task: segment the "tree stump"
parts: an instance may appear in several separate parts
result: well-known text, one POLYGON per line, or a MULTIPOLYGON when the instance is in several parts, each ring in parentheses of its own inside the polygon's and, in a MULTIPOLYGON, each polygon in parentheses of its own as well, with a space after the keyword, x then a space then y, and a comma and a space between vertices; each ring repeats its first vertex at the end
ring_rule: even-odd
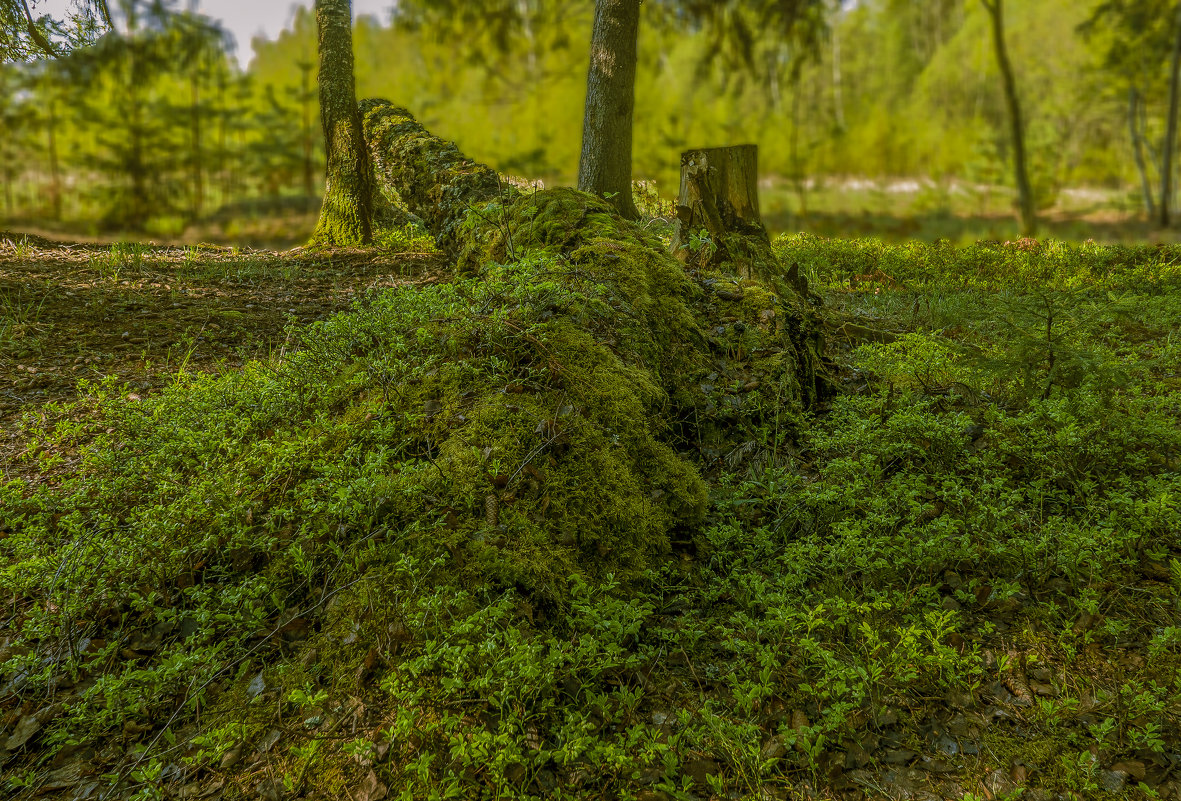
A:
POLYGON ((733 229, 739 224, 762 227, 757 194, 757 145, 747 145, 695 149, 684 152, 681 157, 681 175, 677 211, 678 233, 685 232, 684 241, 688 240, 687 233, 703 229, 716 238, 733 229))
POLYGON ((681 261, 699 266, 721 267, 728 264, 732 270, 744 275, 772 279, 779 275, 780 269, 771 252, 770 242, 760 216, 757 183, 757 145, 748 144, 685 151, 681 157, 681 175, 673 249, 681 261))

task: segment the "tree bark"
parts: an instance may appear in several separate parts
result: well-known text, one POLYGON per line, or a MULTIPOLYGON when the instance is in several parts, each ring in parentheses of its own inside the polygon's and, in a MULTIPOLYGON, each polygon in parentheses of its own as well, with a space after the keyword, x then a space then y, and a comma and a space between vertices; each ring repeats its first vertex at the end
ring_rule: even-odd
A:
POLYGON ((757 145, 747 145, 689 150, 682 153, 679 196, 676 210, 677 218, 674 237, 674 252, 682 258, 691 257, 695 251, 707 245, 699 232, 704 231, 714 244, 736 230, 765 232, 760 216, 757 189, 757 145))
POLYGON ((303 160, 303 187, 305 195, 311 197, 314 193, 313 151, 314 145, 311 123, 311 113, 310 104, 313 97, 310 86, 310 73, 315 65, 306 61, 301 61, 296 64, 301 72, 301 89, 300 93, 301 115, 301 145, 303 160))
POLYGON ((1140 180, 1146 214, 1149 220, 1154 219, 1156 215, 1155 203, 1145 161, 1143 136, 1139 124, 1140 97, 1138 90, 1132 86, 1129 91, 1128 124, 1134 159, 1140 180))
POLYGON ((624 218, 635 219, 639 216, 632 195, 632 134, 640 0, 596 0, 591 49, 578 184, 580 190, 605 198, 624 218))
POLYGON ((1028 174, 1023 121, 1013 70, 1008 55, 1004 35, 1003 0, 980 0, 990 17, 995 54, 1002 81, 1010 123, 1011 137, 1014 154, 1014 165, 1021 229, 1024 236, 1033 237, 1037 229, 1036 207, 1028 174))
POLYGON ((60 165, 58 155, 56 130, 57 126, 56 103, 50 88, 51 95, 48 104, 47 133, 47 145, 51 182, 51 205, 52 219, 59 222, 62 217, 62 200, 63 196, 60 165))
POLYGON ((200 218, 204 204, 204 186, 203 171, 200 84, 200 67, 198 62, 190 76, 190 129, 191 161, 192 199, 190 215, 194 221, 200 218))
POLYGON ((421 218, 443 252, 454 258, 460 257, 463 246, 460 228, 473 211, 516 194, 507 184, 503 189, 497 172, 464 156, 453 143, 433 136, 415 120, 408 111, 382 100, 365 100, 360 103, 366 141, 371 155, 377 183, 389 194, 399 196, 412 212, 421 218))
POLYGON ((759 211, 757 145, 747 144, 724 147, 697 149, 684 152, 681 157, 681 176, 672 249, 677 258, 696 267, 708 267, 762 280, 775 288, 781 294, 809 295, 808 288, 796 271, 785 272, 775 256, 759 211))
POLYGON ((312 237, 312 244, 350 246, 369 244, 372 240, 372 168, 364 141, 360 116, 356 103, 353 64, 351 3, 347 0, 316 0, 315 9, 319 39, 319 94, 327 160, 325 191, 318 224, 312 237))
POLYGON ((1181 4, 1177 9, 1175 24, 1175 37, 1170 68, 1169 104, 1166 133, 1162 148, 1161 193, 1159 208, 1159 222, 1162 227, 1167 227, 1170 223, 1170 212, 1172 197, 1172 187, 1174 156, 1176 147, 1179 106, 1181 102, 1181 4))

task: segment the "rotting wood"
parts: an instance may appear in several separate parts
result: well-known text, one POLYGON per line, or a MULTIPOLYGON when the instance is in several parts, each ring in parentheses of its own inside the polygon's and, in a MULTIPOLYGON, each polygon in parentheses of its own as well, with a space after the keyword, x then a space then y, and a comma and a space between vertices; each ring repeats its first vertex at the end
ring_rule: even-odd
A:
MULTIPOLYGON (((381 99, 361 102, 365 134, 379 186, 400 196, 410 212, 419 217, 460 272, 474 272, 487 263, 516 261, 531 252, 546 251, 619 288, 648 331, 642 338, 660 344, 658 353, 639 347, 645 367, 658 371, 672 397, 693 395, 701 360, 705 357, 698 320, 709 319, 709 310, 692 307, 703 299, 686 272, 656 237, 618 215, 603 199, 565 187, 524 194, 501 180, 496 170, 465 157, 453 143, 432 135, 406 110, 381 99), (679 310, 658 307, 669 302, 679 310)), ((689 224, 699 216, 717 247, 708 265, 710 271, 758 280, 771 290, 776 328, 783 334, 773 348, 794 365, 796 387, 783 398, 809 407, 821 396, 823 325, 817 313, 818 298, 810 293, 797 268, 786 271, 777 259, 758 214, 755 146, 697 151, 712 156, 688 183, 688 197, 701 198, 701 204, 686 203, 689 224), (731 152, 722 169, 717 154, 724 150, 731 152)))
POLYGON ((676 210, 676 226, 672 251, 689 267, 714 269, 763 280, 782 295, 796 294, 807 298, 807 289, 790 278, 774 254, 759 211, 757 176, 757 145, 746 144, 722 147, 693 149, 682 153, 680 187, 676 210))

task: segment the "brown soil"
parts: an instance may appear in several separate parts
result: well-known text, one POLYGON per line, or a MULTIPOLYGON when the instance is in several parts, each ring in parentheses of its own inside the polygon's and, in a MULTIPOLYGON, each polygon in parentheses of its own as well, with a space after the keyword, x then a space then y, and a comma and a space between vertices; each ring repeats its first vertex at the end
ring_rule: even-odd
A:
POLYGON ((145 395, 166 384, 178 371, 215 371, 239 367, 248 359, 265 357, 283 347, 287 322, 306 323, 342 310, 369 290, 403 284, 433 283, 443 275, 445 265, 437 254, 295 248, 281 252, 205 246, 185 248, 66 243, 0 231, 0 482, 16 476, 15 458, 24 448, 20 418, 49 404, 76 399, 82 381, 98 382, 113 376, 129 394, 145 395))

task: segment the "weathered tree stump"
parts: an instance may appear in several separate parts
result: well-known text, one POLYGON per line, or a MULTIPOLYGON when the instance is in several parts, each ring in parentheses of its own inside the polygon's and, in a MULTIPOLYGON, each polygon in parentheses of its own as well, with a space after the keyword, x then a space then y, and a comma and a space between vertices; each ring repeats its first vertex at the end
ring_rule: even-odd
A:
POLYGON ((757 187, 757 145, 747 145, 697 149, 684 152, 681 157, 681 173, 677 212, 677 227, 680 242, 688 242, 689 234, 703 229, 713 237, 719 237, 739 227, 761 228, 757 187))
POLYGON ((695 266, 727 269, 747 277, 756 277, 773 282, 781 292, 788 288, 779 286, 782 270, 772 252, 769 238, 760 216, 757 181, 757 145, 746 144, 732 146, 689 150, 682 154, 680 188, 676 211, 677 216, 673 250, 681 261, 695 266))

